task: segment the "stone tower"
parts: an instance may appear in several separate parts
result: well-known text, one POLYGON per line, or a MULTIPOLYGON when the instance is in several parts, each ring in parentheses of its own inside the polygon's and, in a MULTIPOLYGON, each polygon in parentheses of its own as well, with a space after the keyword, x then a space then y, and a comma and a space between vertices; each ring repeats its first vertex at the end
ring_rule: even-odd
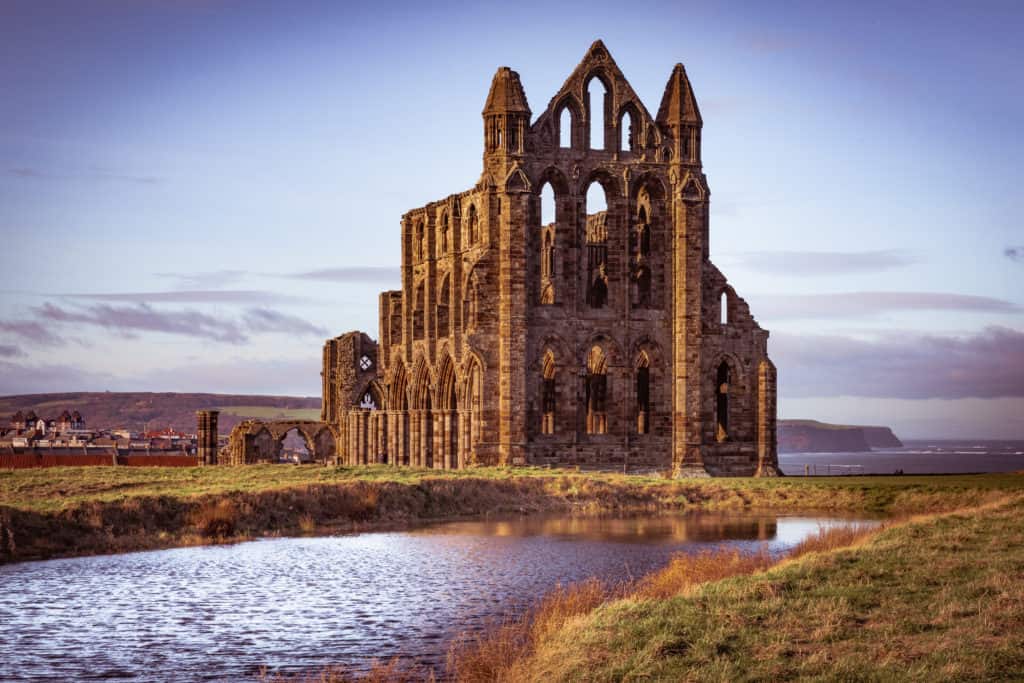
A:
MULTIPOLYGON (((496 70, 483 109, 482 174, 472 187, 406 212, 401 219, 401 289, 380 294, 378 343, 359 331, 342 335, 325 346, 323 426, 338 435, 338 458, 347 464, 379 463, 437 468, 520 464, 561 465, 633 471, 672 471, 679 475, 777 475, 775 432, 776 375, 767 353, 767 334, 710 258, 709 189, 702 165, 702 117, 688 76, 681 63, 672 68, 656 117, 649 113, 601 41, 596 41, 541 112, 534 117, 518 74, 507 66, 496 70), (603 194, 603 207, 587 206, 591 192, 603 194), (541 198, 554 195, 549 215, 541 198)), ((254 423, 238 434, 238 444, 264 428, 254 423)))
POLYGON ((218 421, 219 411, 212 410, 197 411, 197 454, 200 465, 212 465, 218 463, 218 421))

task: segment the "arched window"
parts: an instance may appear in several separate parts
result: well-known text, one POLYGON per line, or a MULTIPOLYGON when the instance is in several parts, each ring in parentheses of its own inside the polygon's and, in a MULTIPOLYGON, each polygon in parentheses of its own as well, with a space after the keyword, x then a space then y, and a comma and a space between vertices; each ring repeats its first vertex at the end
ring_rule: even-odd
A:
POLYGON ((604 120, 605 110, 605 102, 607 94, 604 84, 600 79, 595 77, 589 81, 587 91, 588 95, 590 127, 589 149, 600 150, 605 149, 605 124, 604 120))
POLYGON ((424 319, 425 289, 424 284, 422 281, 416 288, 414 298, 413 321, 413 339, 421 339, 424 337, 424 319))
POLYGON ((728 297, 728 293, 723 291, 720 298, 720 324, 724 325, 728 324, 729 320, 728 297))
POLYGON ((545 355, 542 373, 542 416, 541 433, 546 434, 555 434, 555 415, 557 400, 557 392, 555 374, 556 369, 553 355, 550 351, 545 355))
POLYGON ((646 434, 650 432, 650 362, 646 353, 641 353, 637 362, 636 373, 636 392, 637 434, 646 434))
POLYGON ((634 151, 636 142, 633 125, 634 126, 632 117, 628 110, 624 112, 620 121, 620 150, 624 152, 629 151, 634 151))
POLYGON ((467 242, 471 245, 476 244, 478 236, 477 234, 478 230, 478 221, 475 206, 471 205, 468 213, 467 228, 467 242))
POLYGON ((415 228, 415 256, 418 260, 422 260, 425 256, 424 245, 424 227, 422 222, 417 222, 415 228))
POLYGON ((447 254, 449 247, 449 217, 447 211, 442 215, 440 227, 440 249, 441 255, 447 254))
POLYGON ((605 190, 596 180, 589 187, 586 196, 586 214, 587 274, 588 272, 586 299, 589 306, 593 308, 602 308, 608 304, 608 257, 607 202, 605 190))
POLYGON ((729 436, 729 396, 731 373, 728 363, 724 359, 718 367, 716 375, 716 440, 720 442, 728 441, 729 436))
POLYGON ((540 287, 542 304, 549 304, 554 302, 553 279, 555 275, 554 268, 555 233, 556 227, 555 202, 554 192, 550 183, 545 183, 541 190, 540 197, 540 223, 541 227, 540 254, 540 264, 541 278, 540 287))
POLYGON ((651 287, 652 279, 650 267, 640 266, 637 270, 635 275, 637 290, 637 297, 636 304, 638 308, 650 308, 651 304, 651 287))
POLYGON ((477 326, 479 322, 479 304, 478 300, 479 296, 476 280, 471 277, 467 282, 464 289, 463 310, 463 329, 468 332, 474 330, 477 326))
POLYGON ((450 332, 449 323, 450 293, 449 278, 445 276, 438 296, 437 309, 437 333, 439 337, 449 336, 450 332))
POLYGON ((559 146, 562 148, 572 148, 572 142, 573 116, 571 109, 566 105, 561 111, 559 118, 559 146))
POLYGON ((595 345, 589 352, 587 361, 586 396, 587 415, 586 420, 586 430, 588 434, 607 434, 607 407, 608 399, 607 376, 607 359, 602 349, 595 345))

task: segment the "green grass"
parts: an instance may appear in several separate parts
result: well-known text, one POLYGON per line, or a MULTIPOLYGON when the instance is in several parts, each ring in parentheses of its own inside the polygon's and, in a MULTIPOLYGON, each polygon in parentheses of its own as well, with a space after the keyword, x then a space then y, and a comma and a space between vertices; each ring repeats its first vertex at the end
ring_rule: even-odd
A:
POLYGON ((515 675, 524 680, 567 681, 729 681, 778 680, 919 681, 1021 680, 1024 675, 1024 498, 1019 493, 987 506, 914 520, 886 529, 858 547, 808 555, 761 573, 704 584, 696 590, 665 600, 625 600, 609 603, 568 624, 545 641, 528 661, 520 663, 515 675))
POLYGON ((881 512, 948 509, 951 503, 967 504, 1002 491, 1024 491, 1024 476, 1011 474, 924 476, 814 477, 667 480, 659 477, 602 473, 579 473, 569 470, 538 468, 478 468, 450 471, 375 466, 357 467, 326 467, 315 465, 256 465, 239 467, 167 468, 121 467, 73 467, 40 469, 0 470, 0 504, 35 511, 55 511, 86 502, 107 502, 147 496, 187 497, 232 492, 260 492, 318 484, 338 484, 356 481, 389 482, 414 485, 426 478, 459 480, 470 479, 508 480, 523 478, 543 478, 554 494, 565 497, 593 494, 599 485, 611 495, 618 493, 647 497, 683 507, 729 508, 748 507, 863 510, 881 512))
POLYGON ((319 408, 306 409, 294 408, 282 408, 271 406, 241 406, 234 405, 214 408, 223 414, 240 417, 270 420, 320 420, 321 412, 319 408))

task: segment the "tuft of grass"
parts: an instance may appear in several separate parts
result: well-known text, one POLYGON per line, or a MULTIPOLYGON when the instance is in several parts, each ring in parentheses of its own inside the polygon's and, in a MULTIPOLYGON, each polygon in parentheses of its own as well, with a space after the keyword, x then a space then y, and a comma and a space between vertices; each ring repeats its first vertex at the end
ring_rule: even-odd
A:
POLYGON ((294 676, 282 675, 272 675, 265 671, 261 672, 258 680, 262 683, 435 683, 436 677, 432 670, 394 658, 387 662, 373 662, 367 671, 355 672, 342 668, 333 667, 311 674, 302 674, 294 676))
POLYGON ((232 501, 225 499, 212 501, 198 508, 192 515, 192 524, 203 538, 219 539, 229 538, 235 535, 239 519, 239 513, 237 507, 232 501))
POLYGON ((706 550, 691 554, 679 554, 673 557, 667 566, 642 578, 629 596, 638 599, 663 599, 682 594, 697 585, 738 575, 748 574, 763 570, 774 564, 775 560, 767 550, 763 548, 756 553, 744 553, 738 550, 706 550))

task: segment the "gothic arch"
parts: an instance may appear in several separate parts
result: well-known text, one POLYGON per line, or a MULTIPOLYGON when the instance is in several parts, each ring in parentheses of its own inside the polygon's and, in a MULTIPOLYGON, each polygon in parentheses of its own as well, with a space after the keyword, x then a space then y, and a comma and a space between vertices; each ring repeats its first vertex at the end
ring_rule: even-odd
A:
POLYGON ((434 404, 434 390, 435 386, 434 375, 429 364, 422 355, 418 355, 415 362, 410 385, 410 407, 414 409, 424 409, 434 404))
MULTIPOLYGON (((446 352, 443 356, 439 366, 439 370, 437 374, 437 407, 440 409, 453 410, 457 408, 457 405, 451 405, 451 400, 453 397, 451 391, 459 386, 460 379, 455 364, 450 355, 446 352)), ((454 399, 455 397, 457 403, 457 390, 454 399)))
POLYGON ((408 389, 408 375, 404 362, 399 357, 393 364, 392 376, 388 382, 388 386, 390 390, 388 398, 388 408, 391 410, 408 410, 410 403, 408 389))
POLYGON ((563 148, 575 148, 576 137, 583 124, 584 118, 582 101, 570 93, 565 93, 552 108, 556 147, 563 148), (562 114, 565 109, 569 109, 570 119, 570 140, 561 140, 561 122, 562 114))
POLYGON ((612 337, 604 333, 598 333, 591 336, 578 350, 577 357, 580 367, 585 367, 588 359, 588 356, 592 348, 596 346, 600 347, 608 360, 609 367, 621 367, 623 364, 623 355, 621 347, 617 341, 612 337))
POLYGON ((619 152, 634 152, 639 153, 643 148, 643 138, 645 120, 640 111, 639 107, 630 99, 619 107, 616 118, 617 148, 619 152), (631 130, 624 130, 624 120, 628 113, 631 130), (627 145, 622 145, 624 133, 630 136, 626 139, 627 145))
POLYGON ((561 198, 569 195, 571 191, 571 186, 562 171, 556 166, 547 166, 538 177, 534 187, 534 194, 539 196, 545 184, 550 184, 555 195, 556 201, 561 198))

